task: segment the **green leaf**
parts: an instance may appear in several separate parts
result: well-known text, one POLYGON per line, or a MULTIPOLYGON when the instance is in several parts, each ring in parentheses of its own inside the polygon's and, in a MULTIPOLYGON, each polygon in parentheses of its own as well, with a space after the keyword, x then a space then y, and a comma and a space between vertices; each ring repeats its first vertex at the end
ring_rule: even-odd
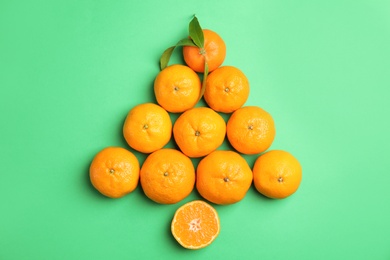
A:
POLYGON ((164 51, 160 59, 160 69, 162 70, 167 67, 168 64, 171 56, 176 46, 171 46, 173 47, 170 47, 164 51))
POLYGON ((204 47, 204 35, 201 27, 195 15, 194 17, 189 24, 189 35, 197 47, 202 48, 204 47))
POLYGON ((200 95, 198 101, 200 101, 200 100, 203 96, 206 88, 206 84, 208 73, 208 65, 207 61, 205 61, 205 65, 203 77, 202 82, 202 86, 200 95))
POLYGON ((195 43, 192 40, 188 38, 185 38, 181 40, 174 46, 172 46, 165 50, 162 55, 160 59, 160 69, 162 70, 167 67, 168 64, 171 56, 175 48, 179 46, 192 46, 196 47, 195 43))
POLYGON ((160 59, 160 69, 162 70, 167 67, 171 56, 175 48, 179 46, 190 46, 202 48, 204 45, 204 37, 202 29, 199 24, 198 19, 194 16, 189 25, 189 34, 190 38, 185 38, 181 40, 174 46, 172 46, 165 50, 162 55, 160 59))
POLYGON ((189 38, 185 38, 181 40, 176 44, 176 47, 181 46, 192 46, 196 47, 195 43, 190 39, 189 38))

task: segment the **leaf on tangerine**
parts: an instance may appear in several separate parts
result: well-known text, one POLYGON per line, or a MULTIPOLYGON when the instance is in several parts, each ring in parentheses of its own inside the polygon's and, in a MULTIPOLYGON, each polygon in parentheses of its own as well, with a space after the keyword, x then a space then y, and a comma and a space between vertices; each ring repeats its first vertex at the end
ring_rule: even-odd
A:
POLYGON ((176 44, 176 47, 181 46, 191 46, 196 47, 196 45, 193 41, 193 40, 189 38, 185 38, 181 40, 176 44))
POLYGON ((162 70, 167 67, 171 56, 175 48, 179 46, 192 46, 196 47, 195 43, 190 39, 189 38, 185 38, 181 40, 174 46, 172 46, 165 50, 162 55, 160 59, 160 69, 162 70))
POLYGON ((189 35, 197 47, 202 48, 204 47, 204 36, 203 31, 196 16, 194 16, 194 17, 189 24, 189 35))
POLYGON ((171 46, 173 47, 170 47, 164 51, 160 59, 160 69, 162 70, 167 67, 168 64, 171 56, 175 48, 175 46, 171 46))

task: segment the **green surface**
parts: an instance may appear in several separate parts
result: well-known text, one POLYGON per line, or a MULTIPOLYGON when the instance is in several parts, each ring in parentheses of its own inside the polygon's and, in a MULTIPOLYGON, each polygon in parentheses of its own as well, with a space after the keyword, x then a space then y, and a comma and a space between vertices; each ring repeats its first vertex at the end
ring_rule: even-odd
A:
MULTIPOLYGON (((390 83, 390 3, 386 1, 270 1, 78 1, 10 1, 0 0, 0 105, 1 110, 0 147, 1 151, 0 204, 0 259, 325 259, 389 259, 390 207, 389 113, 390 83), (224 64, 239 67, 251 81, 251 93, 246 105, 259 105, 273 115, 277 129, 277 136, 271 148, 288 150, 300 160, 303 168, 303 180, 297 193, 284 200, 267 200, 252 187, 242 202, 227 206, 216 206, 221 219, 221 233, 211 246, 197 251, 184 250, 170 235, 170 222, 175 210, 185 202, 199 198, 195 191, 183 201, 175 205, 159 205, 146 198, 140 186, 132 194, 117 200, 105 198, 93 189, 88 180, 88 167, 94 155, 102 148, 114 145, 128 148, 121 134, 121 128, 127 112, 136 104, 154 101, 152 87, 154 78, 159 71, 158 58, 164 50, 186 36, 188 23, 195 13, 202 26, 217 31, 227 43, 227 56, 224 64)), ((256 157, 246 156, 251 167, 256 157)), ((137 153, 140 163, 146 156, 137 153)), ((177 51, 174 61, 181 62, 177 51)))

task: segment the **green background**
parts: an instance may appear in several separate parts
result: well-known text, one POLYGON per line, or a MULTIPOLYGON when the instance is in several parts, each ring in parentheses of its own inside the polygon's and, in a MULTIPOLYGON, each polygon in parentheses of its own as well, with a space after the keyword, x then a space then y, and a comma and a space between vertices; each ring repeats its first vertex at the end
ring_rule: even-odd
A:
MULTIPOLYGON (((390 162, 389 158, 390 42, 390 1, 314 1, 310 0, 208 1, 103 1, 99 0, 35 1, 12 1, 0 0, 0 106, 1 110, 0 241, 0 259, 325 259, 390 259, 390 162), (217 31, 227 44, 227 56, 224 64, 238 67, 246 74, 251 84, 251 93, 246 105, 257 105, 271 113, 276 123, 277 135, 271 149, 284 149, 295 155, 303 166, 303 180, 297 193, 284 200, 266 199, 252 187, 241 202, 227 206, 215 206, 221 218, 221 233, 211 246, 195 252, 181 248, 170 234, 170 222, 176 209, 186 202, 200 198, 196 191, 176 205, 159 205, 146 198, 140 186, 131 194, 116 200, 103 197, 90 184, 88 174, 89 164, 96 153, 108 145, 128 148, 122 136, 121 129, 127 112, 137 104, 155 101, 152 90, 154 78, 159 71, 158 60, 163 51, 187 35, 189 22, 195 13, 202 27, 217 31)), ((183 62, 177 50, 172 62, 183 62)), ((245 156, 251 167, 256 156, 245 156)), ((141 164, 146 156, 136 152, 141 164)), ((229 147, 226 142, 220 149, 229 147)))

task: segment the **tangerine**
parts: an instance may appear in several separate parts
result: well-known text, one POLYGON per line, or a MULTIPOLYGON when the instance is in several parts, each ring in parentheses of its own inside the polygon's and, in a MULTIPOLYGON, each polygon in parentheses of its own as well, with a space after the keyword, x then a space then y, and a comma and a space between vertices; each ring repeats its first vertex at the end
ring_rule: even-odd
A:
POLYGON ((196 174, 197 177, 196 182, 196 188, 202 197, 214 203, 223 205, 235 203, 243 199, 250 187, 253 179, 252 172, 245 159, 239 154, 233 151, 216 150, 205 157, 198 163, 196 174))
POLYGON ((298 160, 289 152, 281 150, 272 150, 263 154, 256 159, 253 169, 255 188, 262 194, 270 198, 279 199, 285 198, 291 195, 297 191, 300 185, 302 177, 302 168, 298 160))
POLYGON ((92 184, 99 192, 108 197, 113 198, 119 198, 133 191, 138 186, 139 174, 139 168, 140 170, 139 162, 135 155, 126 149, 119 147, 107 147, 98 152, 93 159, 89 169, 90 180, 92 184))
POLYGON ((220 220, 217 211, 212 206, 205 202, 200 200, 196 200, 185 204, 178 209, 175 213, 171 225, 171 230, 172 234, 179 244, 185 248, 190 249, 198 249, 203 248, 211 244, 216 239, 220 232, 220 220))
POLYGON ((201 88, 201 82, 197 73, 187 66, 184 65, 176 64, 167 67, 161 71, 159 73, 155 79, 154 84, 154 92, 156 97, 157 103, 169 112, 176 113, 183 112, 195 106, 199 99, 201 88))
POLYGON ((124 138, 131 148, 143 153, 150 153, 162 148, 169 142, 172 132, 172 123, 168 112, 160 106, 153 103, 145 103, 133 107, 129 112, 124 122, 123 131, 124 138))
POLYGON ((227 136, 230 143, 238 152, 245 154, 255 154, 263 152, 269 148, 273 142, 276 133, 274 121, 272 117, 268 112, 261 108, 256 106, 246 106, 238 109, 232 114, 227 123, 227 136))
POLYGON ((210 72, 218 68, 222 64, 225 59, 226 53, 226 47, 225 43, 221 37, 215 32, 211 30, 207 29, 203 29, 204 39, 204 47, 202 48, 197 47, 193 46, 183 46, 183 55, 185 63, 196 72, 203 73, 205 69, 205 61, 207 61, 208 67, 208 71, 210 72))
POLYGON ((209 107, 216 111, 220 112, 229 113, 233 112, 244 105, 248 98, 249 94, 249 82, 247 78, 243 72, 239 69, 235 67, 231 66, 223 66, 218 68, 208 75, 206 82, 206 88, 204 94, 204 98, 209 107))
POLYGON ((182 152, 186 155, 192 158, 202 157, 217 149, 223 142, 226 134, 226 124, 223 118, 215 111, 207 107, 196 107, 186 111, 178 117, 173 127, 173 133, 175 141, 182 152))
POLYGON ((140 173, 140 180, 142 188, 146 196, 157 203, 164 204, 173 204, 182 200, 190 194, 194 187, 195 181, 195 170, 191 160, 181 152, 175 149, 160 149, 150 154, 143 163, 140 173))

